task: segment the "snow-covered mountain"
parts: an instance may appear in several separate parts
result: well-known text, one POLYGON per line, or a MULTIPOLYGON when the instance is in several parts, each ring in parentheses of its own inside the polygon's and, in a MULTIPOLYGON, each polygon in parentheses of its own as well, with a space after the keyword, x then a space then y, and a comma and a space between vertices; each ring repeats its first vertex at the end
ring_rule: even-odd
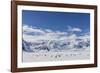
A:
POLYGON ((31 42, 23 40, 22 42, 24 43, 22 43, 23 49, 24 51, 31 52, 42 52, 40 51, 44 52, 55 51, 62 51, 75 50, 81 50, 88 49, 90 46, 90 40, 88 39, 83 40, 85 39, 78 39, 72 40, 74 39, 70 39, 68 40, 43 40, 29 41, 31 42))
POLYGON ((23 50, 29 52, 42 52, 40 51, 45 52, 54 51, 52 52, 57 51, 61 51, 76 50, 82 50, 89 49, 90 45, 90 34, 89 34, 90 32, 83 33, 81 29, 77 28, 68 27, 70 28, 70 30, 68 29, 69 30, 65 29, 68 31, 62 31, 47 29, 43 29, 36 27, 23 26, 23 40, 22 42, 23 50), (76 34, 79 33, 82 32, 81 34, 76 34), (78 33, 75 33, 76 32, 78 33))

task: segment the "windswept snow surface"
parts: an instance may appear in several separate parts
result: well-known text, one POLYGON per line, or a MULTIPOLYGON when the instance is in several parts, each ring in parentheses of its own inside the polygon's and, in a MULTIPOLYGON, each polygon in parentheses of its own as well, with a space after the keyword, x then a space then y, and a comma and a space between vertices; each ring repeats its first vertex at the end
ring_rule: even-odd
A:
MULTIPOLYGON (((23 58, 23 62, 34 62, 49 61, 54 61, 69 60, 77 60, 90 59, 90 35, 86 33, 86 34, 81 35, 77 35, 72 32, 74 31, 68 32, 70 31, 65 32, 55 31, 53 31, 49 29, 41 30, 43 29, 34 28, 26 26, 24 26, 23 29, 23 38, 22 42, 23 56, 22 54, 23 58)), ((78 27, 77 30, 78 31, 79 31, 78 27)), ((76 31, 76 29, 73 30, 76 31)))

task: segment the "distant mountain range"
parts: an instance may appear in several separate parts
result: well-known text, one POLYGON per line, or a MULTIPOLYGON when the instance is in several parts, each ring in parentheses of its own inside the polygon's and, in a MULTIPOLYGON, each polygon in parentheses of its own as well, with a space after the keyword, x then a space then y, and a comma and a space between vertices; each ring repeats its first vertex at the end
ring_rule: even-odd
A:
POLYGON ((64 40, 42 40, 30 41, 30 42, 23 39, 22 41, 22 45, 23 51, 30 52, 42 52, 40 51, 45 52, 54 51, 52 52, 57 51, 62 51, 75 50, 80 50, 89 49, 90 45, 90 39, 84 39, 86 40, 82 39, 78 39, 72 40, 74 39, 64 40))

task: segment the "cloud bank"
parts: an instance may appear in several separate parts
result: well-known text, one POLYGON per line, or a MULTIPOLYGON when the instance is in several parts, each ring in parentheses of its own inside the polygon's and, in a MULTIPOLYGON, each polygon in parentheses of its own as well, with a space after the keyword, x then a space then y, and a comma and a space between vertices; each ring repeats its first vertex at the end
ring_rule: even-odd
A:
POLYGON ((67 27, 65 32, 63 31, 56 31, 49 29, 42 29, 37 27, 27 26, 29 25, 24 25, 23 28, 23 39, 27 41, 31 41, 44 40, 69 40, 67 39, 75 40, 76 38, 83 39, 89 38, 89 35, 87 34, 85 34, 81 36, 79 36, 73 32, 82 32, 82 29, 75 27, 68 26, 68 29, 67 27))

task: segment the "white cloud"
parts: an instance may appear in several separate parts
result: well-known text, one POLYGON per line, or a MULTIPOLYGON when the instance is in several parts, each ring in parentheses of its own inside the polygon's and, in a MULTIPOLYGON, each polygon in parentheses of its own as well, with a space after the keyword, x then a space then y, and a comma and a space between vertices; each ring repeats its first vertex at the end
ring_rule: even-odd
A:
POLYGON ((40 33, 46 35, 52 35, 50 36, 55 35, 66 35, 67 33, 68 32, 55 31, 48 29, 41 29, 34 27, 26 25, 24 25, 23 28, 23 32, 26 33, 33 33, 31 32, 36 33, 40 33))
POLYGON ((82 30, 78 28, 73 28, 72 31, 74 31, 81 32, 82 30))
POLYGON ((68 26, 68 31, 75 32, 81 32, 82 30, 80 28, 68 26))
MULTIPOLYGON (((27 25, 23 26, 23 39, 27 40, 27 41, 36 41, 36 40, 70 40, 70 41, 75 41, 75 39, 80 38, 80 39, 86 39, 86 38, 89 38, 89 35, 87 36, 86 35, 78 36, 75 34, 74 33, 71 33, 70 35, 69 34, 70 32, 61 32, 61 31, 54 31, 50 29, 40 29, 35 27, 27 26, 27 25), (37 34, 34 35, 27 34, 27 33, 31 33, 32 31, 33 33, 41 33, 40 35, 37 35, 37 34), (26 33, 26 32, 28 32, 26 33)), ((73 28, 69 26, 68 28, 68 31, 74 32, 74 31, 81 32, 82 30, 78 28, 73 28)))
POLYGON ((45 32, 49 33, 53 33, 53 31, 49 29, 45 29, 45 32))
POLYGON ((26 25, 24 26, 23 27, 23 37, 24 39, 32 41, 33 40, 57 40, 62 38, 62 40, 65 35, 66 37, 68 33, 67 32, 55 31, 54 31, 50 29, 40 29, 35 27, 35 28, 31 26, 26 25), (31 35, 26 33, 40 33, 40 35, 34 34, 36 35, 31 35))
POLYGON ((32 32, 37 33, 45 34, 45 32, 44 31, 40 29, 34 28, 31 26, 30 27, 26 25, 24 26, 23 27, 23 32, 30 33, 32 32))

